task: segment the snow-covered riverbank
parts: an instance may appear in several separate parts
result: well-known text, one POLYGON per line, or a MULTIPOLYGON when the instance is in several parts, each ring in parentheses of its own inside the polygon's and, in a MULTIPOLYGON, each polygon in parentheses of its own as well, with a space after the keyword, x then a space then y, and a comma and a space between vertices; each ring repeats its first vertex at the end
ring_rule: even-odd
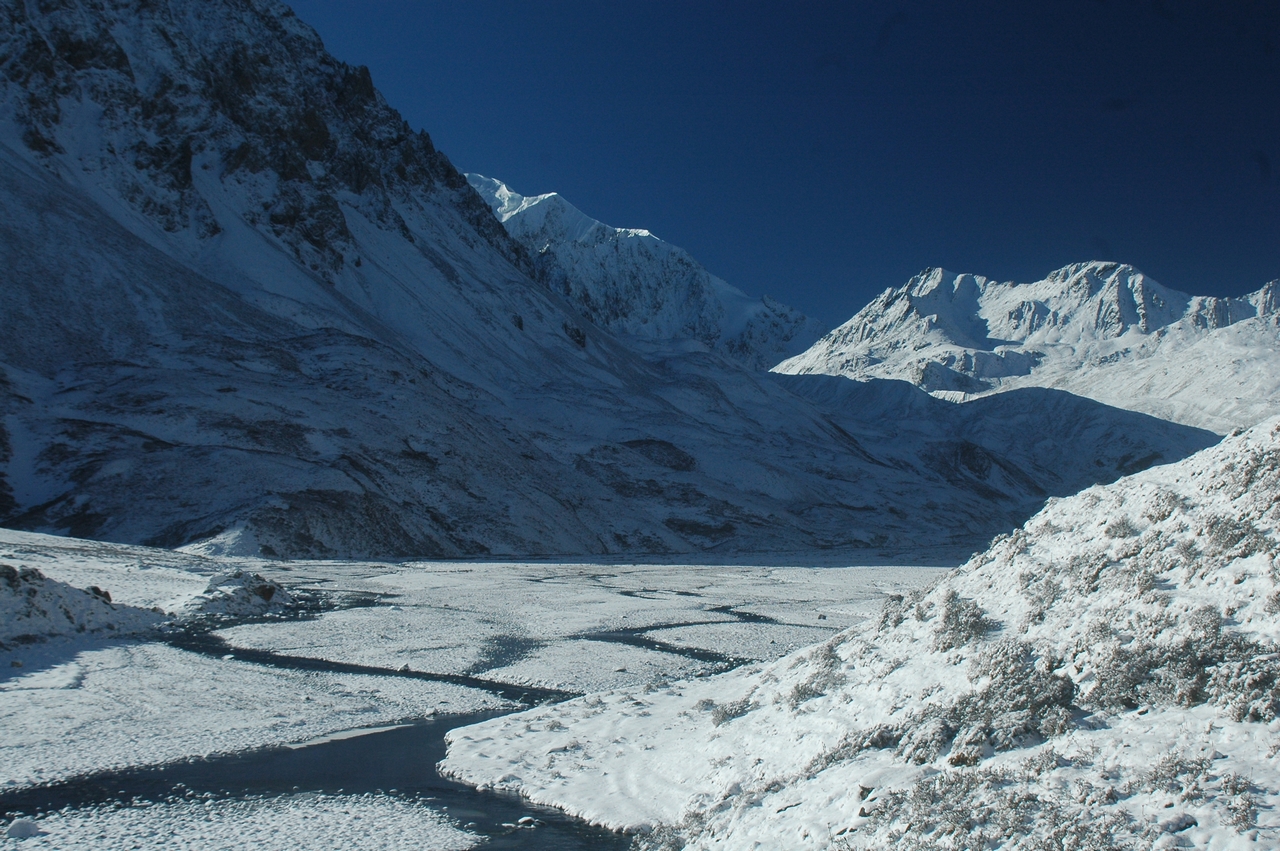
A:
POLYGON ((1011 848, 1274 847, 1278 841, 1280 710, 1280 421, 1270 421, 1183 461, 1053 502, 1027 524, 930 588, 891 599, 879 617, 775 662, 665 688, 625 688, 452 731, 446 772, 484 787, 511 790, 613 828, 650 831, 654 848, 981 848, 997 842, 1011 848))

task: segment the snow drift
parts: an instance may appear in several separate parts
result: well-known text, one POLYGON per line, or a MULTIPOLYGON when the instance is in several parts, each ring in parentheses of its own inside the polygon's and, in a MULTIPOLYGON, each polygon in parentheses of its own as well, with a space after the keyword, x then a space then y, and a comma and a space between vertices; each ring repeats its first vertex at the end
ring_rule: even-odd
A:
POLYGON ((1189 458, 1057 501, 926 591, 889 599, 879 617, 771 665, 702 680, 592 696, 453 731, 444 769, 471 784, 511 790, 617 828, 641 831, 652 848, 987 848, 1273 847, 1280 839, 1280 772, 1273 758, 1280 746, 1280 422, 1273 419, 1189 458))

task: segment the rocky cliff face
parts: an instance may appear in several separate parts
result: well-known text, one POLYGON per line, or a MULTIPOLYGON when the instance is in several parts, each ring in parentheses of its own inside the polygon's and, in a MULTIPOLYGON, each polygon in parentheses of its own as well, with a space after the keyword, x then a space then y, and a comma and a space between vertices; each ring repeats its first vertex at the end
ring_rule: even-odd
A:
POLYGON ((933 393, 974 395, 1020 387, 1055 387, 1115 405, 1223 432, 1246 426, 1280 412, 1280 382, 1277 377, 1280 325, 1275 281, 1240 299, 1192 296, 1166 288, 1128 265, 1095 262, 1067 266, 1032 284, 1001 283, 973 275, 928 269, 902 287, 888 290, 806 352, 779 365, 776 371, 793 374, 832 374, 858 379, 889 378, 907 380, 933 393))
POLYGON ((189 231, 197 239, 208 239, 224 231, 213 206, 230 200, 236 213, 267 238, 279 241, 301 264, 331 283, 359 254, 340 202, 356 207, 383 230, 410 235, 398 205, 437 200, 466 223, 457 230, 469 239, 480 238, 514 260, 520 255, 425 132, 416 132, 377 94, 367 69, 350 67, 327 55, 317 35, 281 3, 244 2, 177 3, 152 6, 127 3, 4 3, 0 10, 6 24, 0 45, 0 73, 7 82, 5 103, 13 129, 30 152, 74 165, 89 176, 83 179, 141 214, 167 233, 189 231))
POLYGON ((753 299, 710 273, 685 251, 642 229, 615 228, 588 217, 555 192, 526 198, 497 180, 472 173, 467 179, 489 204, 512 237, 532 255, 544 280, 590 321, 617 334, 652 341, 695 340, 726 357, 755 369, 768 369, 780 360, 803 351, 826 330, 821 324, 770 298, 753 299))

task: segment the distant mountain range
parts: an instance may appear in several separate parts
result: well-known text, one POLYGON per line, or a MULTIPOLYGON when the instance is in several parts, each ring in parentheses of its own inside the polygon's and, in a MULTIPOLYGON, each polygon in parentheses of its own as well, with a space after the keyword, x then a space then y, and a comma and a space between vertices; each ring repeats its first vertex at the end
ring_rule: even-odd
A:
POLYGON ((123 542, 273 556, 425 556, 782 551, 840 547, 974 548, 1028 518, 1046 499, 1196 452, 1217 435, 1055 390, 1028 388, 956 407, 906 383, 767 373, 759 369, 818 335, 813 322, 771 301, 750 299, 711 276, 682 251, 643 233, 599 226, 553 195, 527 200, 480 180, 504 222, 422 131, 413 131, 373 87, 368 71, 332 59, 313 31, 273 0, 182 0, 125 7, 80 1, 48 6, 0 0, 0 361, 0 525, 123 542))
POLYGON ((779 373, 838 375, 856 379, 902 379, 938 396, 955 399, 1025 387, 1053 387, 1113 405, 1224 433, 1280 413, 1280 280, 1238 299, 1192 296, 1166 288, 1128 265, 1093 262, 1067 266, 1032 284, 1000 283, 975 275, 928 269, 901 287, 889 289, 807 351, 774 367, 779 373))

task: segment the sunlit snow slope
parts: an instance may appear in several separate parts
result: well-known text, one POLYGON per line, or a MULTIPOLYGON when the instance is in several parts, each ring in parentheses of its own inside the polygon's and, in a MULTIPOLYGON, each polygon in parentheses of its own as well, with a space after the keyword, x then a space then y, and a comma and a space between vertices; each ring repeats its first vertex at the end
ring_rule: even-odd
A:
POLYGON ((1280 420, 1272 419, 1187 459, 1059 500, 925 591, 890 598, 879 617, 775 663, 702 680, 595 695, 453 731, 444 768, 466 782, 520 793, 614 827, 649 830, 648 848, 1006 848, 1029 849, 1272 848, 1280 844, 1280 772, 1275 761, 1280 696, 1280 420))
POLYGON ((899 288, 891 288, 805 352, 776 366, 781 373, 840 375, 856 379, 893 378, 907 381, 950 399, 1028 386, 1057 388, 1113 405, 1224 433, 1280 413, 1280 281, 1240 298, 1193 297, 1164 287, 1128 265, 1094 262, 1067 266, 1034 283, 1000 283, 978 276, 930 268, 899 288))
POLYGON ((523 197, 496 179, 469 173, 468 180, 492 208, 511 236, 535 258, 541 276, 587 319, 617 334, 661 341, 696 340, 731 359, 762 370, 809 347, 826 329, 819 323, 769 298, 753 299, 708 272, 685 251, 662 240, 646 230, 610 227, 585 215, 557 193, 523 197))

